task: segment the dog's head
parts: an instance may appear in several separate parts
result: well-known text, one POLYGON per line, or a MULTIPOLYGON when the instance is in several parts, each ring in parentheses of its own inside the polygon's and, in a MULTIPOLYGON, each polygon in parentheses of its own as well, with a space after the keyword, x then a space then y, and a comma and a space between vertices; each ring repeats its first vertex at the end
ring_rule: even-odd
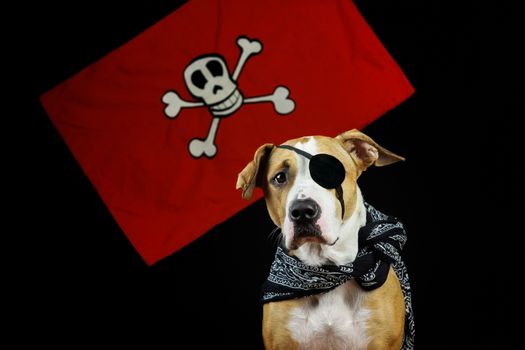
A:
POLYGON ((237 189, 242 189, 242 196, 246 199, 251 198, 254 188, 259 186, 263 189, 269 214, 274 223, 281 228, 286 248, 293 251, 304 245, 321 249, 332 246, 345 241, 350 221, 355 220, 355 212, 361 198, 357 184, 357 179, 363 171, 373 164, 383 166, 402 160, 403 158, 383 148, 366 135, 354 129, 343 133, 334 138, 322 136, 306 137, 290 140, 279 146, 265 144, 258 148, 253 159, 238 176, 237 189))

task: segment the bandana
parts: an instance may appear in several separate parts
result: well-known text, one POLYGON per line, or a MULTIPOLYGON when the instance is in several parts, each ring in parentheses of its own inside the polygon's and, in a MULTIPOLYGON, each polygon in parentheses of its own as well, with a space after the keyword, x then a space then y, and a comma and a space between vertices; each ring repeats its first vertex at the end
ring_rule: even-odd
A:
POLYGON ((296 258, 287 254, 283 248, 278 247, 267 280, 263 286, 262 303, 303 297, 327 292, 354 278, 364 290, 373 290, 384 284, 391 264, 400 282, 405 304, 405 327, 404 338, 401 350, 409 350, 413 349, 415 330, 410 287, 407 271, 400 254, 407 238, 403 224, 393 217, 385 215, 367 203, 365 203, 367 215, 366 225, 360 228, 358 241, 359 249, 355 261, 347 265, 332 265, 314 266, 306 265, 296 258))

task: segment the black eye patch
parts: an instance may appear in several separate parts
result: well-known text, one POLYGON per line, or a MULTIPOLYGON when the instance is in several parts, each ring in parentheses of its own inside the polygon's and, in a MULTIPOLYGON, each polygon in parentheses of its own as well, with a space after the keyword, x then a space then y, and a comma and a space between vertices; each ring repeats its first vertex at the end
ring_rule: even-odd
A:
POLYGON ((321 186, 327 189, 331 189, 336 188, 341 185, 345 177, 345 170, 343 164, 336 158, 327 154, 316 154, 310 160, 309 169, 312 179, 321 186))
POLYGON ((315 182, 324 188, 329 189, 333 189, 339 187, 345 179, 345 169, 342 163, 336 157, 326 154, 322 154, 312 155, 304 151, 288 145, 282 145, 277 147, 280 148, 291 150, 305 157, 310 160, 309 167, 310 175, 315 182))

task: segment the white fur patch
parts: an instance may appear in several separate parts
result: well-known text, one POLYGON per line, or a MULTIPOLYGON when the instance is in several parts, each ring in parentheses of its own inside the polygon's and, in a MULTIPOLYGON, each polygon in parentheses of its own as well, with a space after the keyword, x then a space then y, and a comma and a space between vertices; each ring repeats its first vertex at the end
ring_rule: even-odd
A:
MULTIPOLYGON (((293 224, 289 218, 288 211, 293 200, 310 198, 317 202, 321 209, 321 216, 317 222, 327 243, 337 241, 334 246, 312 243, 305 243, 295 250, 295 255, 306 264, 318 266, 329 263, 339 265, 351 263, 355 258, 358 250, 358 229, 366 223, 366 211, 360 190, 357 187, 355 210, 351 217, 342 222, 335 209, 340 205, 333 192, 322 187, 311 178, 308 167, 309 159, 295 153, 297 168, 297 174, 292 187, 288 193, 283 231, 286 246, 289 247, 293 239, 294 231, 293 224)), ((309 137, 306 143, 298 143, 293 146, 314 155, 318 153, 317 143, 314 137, 309 137)))
POLYGON ((299 247, 295 252, 295 256, 305 263, 309 265, 319 266, 325 264, 344 265, 354 261, 358 251, 358 233, 360 228, 366 224, 366 210, 361 192, 357 187, 356 198, 356 207, 351 217, 347 219, 338 227, 337 232, 339 239, 336 244, 332 246, 326 245, 321 245, 313 243, 306 243, 299 247))
MULTIPOLYGON (((337 232, 341 224, 340 220, 336 216, 336 205, 339 205, 330 190, 323 188, 312 179, 309 170, 309 160, 305 157, 295 153, 297 168, 297 172, 294 183, 289 192, 286 203, 286 215, 283 230, 285 237, 285 242, 288 248, 293 239, 294 232, 293 223, 289 220, 288 211, 292 202, 297 199, 303 199, 310 198, 316 202, 321 209, 321 215, 317 222, 327 242, 333 242, 338 238, 337 232)), ((314 137, 309 137, 307 142, 294 144, 294 147, 305 151, 313 155, 318 154, 317 143, 314 137)))
MULTIPOLYGON (((363 302, 366 293, 353 281, 349 281, 329 292, 315 296, 307 297, 300 307, 292 309, 288 326, 294 340, 298 342, 301 349, 309 350, 326 349, 338 350, 349 349, 366 349, 369 339, 366 333, 366 322, 370 314, 369 310, 364 307, 363 302)), ((333 192, 322 187, 313 181, 308 170, 308 159, 295 153, 297 164, 297 174, 292 187, 289 192, 286 203, 286 216, 283 228, 287 248, 293 239, 293 225, 288 216, 288 212, 290 205, 294 200, 310 198, 317 202, 321 209, 321 215, 318 222, 326 242, 333 242, 338 239, 334 246, 307 242, 294 251, 295 256, 308 265, 318 266, 325 264, 343 265, 354 261, 358 251, 358 233, 360 228, 366 224, 366 211, 361 192, 357 187, 356 196, 356 207, 350 218, 342 222, 337 215, 336 205, 340 205, 333 192)), ((293 146, 314 155, 318 153, 317 144, 315 138, 311 137, 304 143, 298 143, 293 146)))
POLYGON ((309 297, 300 306, 291 310, 288 326, 293 339, 298 343, 300 349, 311 350, 332 349, 330 350, 366 349, 369 341, 366 331, 366 323, 371 311, 363 307, 364 292, 355 281, 350 281, 327 293, 309 297))

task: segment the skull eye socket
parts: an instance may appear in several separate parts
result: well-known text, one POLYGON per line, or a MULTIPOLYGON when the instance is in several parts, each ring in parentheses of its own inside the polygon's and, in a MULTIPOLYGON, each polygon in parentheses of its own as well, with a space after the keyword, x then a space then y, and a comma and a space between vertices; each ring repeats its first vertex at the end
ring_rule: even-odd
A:
POLYGON ((221 76, 223 75, 223 68, 219 61, 215 60, 210 60, 206 65, 206 67, 214 77, 221 76))
POLYGON ((191 76, 191 81, 193 84, 194 85, 200 89, 203 89, 207 82, 207 80, 203 74, 200 70, 196 70, 198 71, 193 72, 191 76))

